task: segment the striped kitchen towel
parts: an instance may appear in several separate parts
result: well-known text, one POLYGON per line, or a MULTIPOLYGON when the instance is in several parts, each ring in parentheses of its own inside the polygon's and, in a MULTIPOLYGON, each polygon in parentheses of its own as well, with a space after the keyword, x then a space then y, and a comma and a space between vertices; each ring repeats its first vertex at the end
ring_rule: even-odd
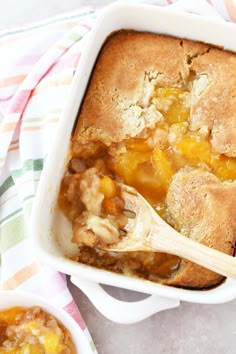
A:
POLYGON ((97 353, 94 345, 80 313, 67 287, 65 276, 44 265, 38 263, 30 248, 28 227, 32 205, 45 158, 50 148, 53 137, 56 132, 57 124, 68 96, 73 75, 79 60, 86 34, 92 26, 96 17, 96 8, 83 8, 75 12, 57 17, 38 23, 15 29, 5 29, 0 32, 0 195, 0 215, 1 289, 21 289, 42 296, 55 305, 64 309, 73 316, 83 330, 91 346, 91 352, 97 353))
MULTIPOLYGON (((87 33, 91 28, 100 10, 92 7, 87 7, 37 23, 13 29, 4 29, 0 31, 0 197, 0 221, 1 289, 12 289, 19 288, 42 296, 64 309, 74 317, 85 332, 95 352, 91 337, 75 303, 67 287, 65 276, 44 265, 38 263, 30 249, 29 234, 28 228, 32 205, 44 162, 57 129, 57 125, 69 94, 74 71, 79 62, 80 56, 87 33)), ((236 8, 234 0, 200 0, 214 7, 227 20, 236 20, 236 8)), ((174 0, 151 1, 159 5, 168 5, 174 3, 174 0)))

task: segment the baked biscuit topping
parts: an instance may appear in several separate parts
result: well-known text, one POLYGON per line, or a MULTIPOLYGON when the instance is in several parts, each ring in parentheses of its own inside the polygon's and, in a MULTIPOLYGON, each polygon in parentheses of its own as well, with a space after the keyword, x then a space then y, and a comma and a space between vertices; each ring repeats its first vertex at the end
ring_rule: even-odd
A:
POLYGON ((72 139, 71 157, 66 175, 62 182, 59 198, 59 205, 73 225, 73 241, 79 244, 78 261, 122 273, 136 275, 152 280, 174 285, 201 288, 217 284, 222 277, 201 267, 174 256, 157 253, 134 252, 133 254, 114 254, 97 250, 96 246, 100 243, 115 243, 121 237, 126 236, 121 233, 126 221, 124 207, 117 183, 121 181, 134 187, 145 197, 162 217, 185 236, 193 238, 209 246, 232 255, 236 234, 236 226, 234 218, 236 201, 236 104, 235 96, 236 78, 236 55, 205 44, 147 33, 121 31, 116 33, 107 40, 98 58, 81 110, 75 132, 72 139))

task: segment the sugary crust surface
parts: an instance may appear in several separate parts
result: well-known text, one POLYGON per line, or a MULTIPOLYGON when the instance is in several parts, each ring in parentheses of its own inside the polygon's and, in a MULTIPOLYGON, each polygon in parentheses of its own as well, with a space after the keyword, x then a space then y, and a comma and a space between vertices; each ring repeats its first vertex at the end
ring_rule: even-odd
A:
MULTIPOLYGON (((103 47, 96 64, 80 113, 75 133, 72 142, 72 147, 87 141, 99 141, 108 146, 112 143, 120 142, 129 137, 141 136, 145 128, 154 128, 156 123, 163 120, 163 116, 152 103, 153 93, 156 87, 180 87, 189 90, 190 124, 190 130, 195 131, 203 130, 210 140, 214 152, 236 158, 236 99, 235 95, 236 79, 236 55, 211 46, 206 44, 147 33, 141 33, 129 31, 120 31, 111 36, 103 47)), ((167 202, 171 217, 174 223, 185 236, 193 238, 200 242, 229 254, 233 254, 236 235, 235 211, 236 207, 236 182, 221 182, 213 175, 205 171, 182 169, 175 176, 170 186, 167 198, 167 202)), ((222 280, 221 276, 187 261, 182 260, 180 269, 169 279, 164 281, 165 284, 195 288, 202 288, 216 285, 222 280)))
MULTIPOLYGON (((167 206, 170 214, 178 230, 185 236, 228 254, 232 254, 234 249, 236 226, 235 212, 236 198, 236 181, 231 183, 227 182, 222 183, 212 174, 202 170, 188 168, 184 168, 176 173, 169 188, 167 196, 167 206)), ((197 288, 205 282, 210 286, 216 284, 221 278, 218 274, 209 271, 193 263, 183 260, 181 270, 171 281, 172 285, 192 286, 197 288)))
POLYGON ((194 59, 191 66, 194 71, 199 75, 202 73, 206 74, 209 80, 209 85, 199 98, 196 103, 192 106, 190 120, 192 130, 197 130, 206 125, 210 131, 212 147, 214 151, 229 156, 236 157, 236 95, 235 91, 236 83, 236 55, 229 52, 227 52, 214 48, 212 48, 209 52, 194 59))
POLYGON ((140 134, 145 127, 153 128, 156 122, 162 120, 162 115, 150 102, 155 86, 165 86, 186 87, 191 90, 190 103, 190 125, 192 130, 196 131, 204 127, 208 130, 214 151, 235 157, 236 153, 236 97, 235 93, 236 81, 236 57, 233 53, 224 51, 201 43, 148 33, 140 33, 129 31, 121 31, 110 37, 105 44, 100 54, 81 110, 74 141, 78 138, 86 140, 90 139, 102 141, 108 146, 112 142, 118 142, 128 137, 140 134))

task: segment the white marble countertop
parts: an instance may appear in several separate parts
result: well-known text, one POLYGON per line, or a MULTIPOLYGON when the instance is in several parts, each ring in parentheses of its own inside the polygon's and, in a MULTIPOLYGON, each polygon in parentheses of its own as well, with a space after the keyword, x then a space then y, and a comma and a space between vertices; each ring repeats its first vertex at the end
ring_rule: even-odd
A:
MULTIPOLYGON (((72 293, 86 322, 97 348, 99 354, 198 354, 232 354, 236 353, 235 345, 236 341, 236 300, 230 302, 225 304, 215 305, 203 305, 187 303, 182 303, 180 307, 159 313, 139 323, 131 325, 120 325, 112 322, 103 317, 94 307, 83 293, 70 283, 69 285, 72 293)), ((95 1, 65 0, 9 0, 5 1, 1 0, 0 9, 0 26, 21 24, 38 20, 77 8, 81 5, 97 4, 101 5, 113 2, 110 0, 95 1)), ((126 291, 119 289, 113 289, 112 293, 116 295, 120 299, 124 297, 126 291)), ((137 294, 133 293, 133 298, 137 298, 137 294)))

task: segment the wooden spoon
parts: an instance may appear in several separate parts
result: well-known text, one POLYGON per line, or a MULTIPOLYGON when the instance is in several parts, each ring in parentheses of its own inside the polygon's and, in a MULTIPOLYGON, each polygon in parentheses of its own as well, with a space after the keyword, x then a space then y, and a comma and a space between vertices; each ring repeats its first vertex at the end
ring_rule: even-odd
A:
POLYGON ((173 254, 191 261, 222 275, 236 279, 236 258, 201 244, 193 240, 183 236, 166 223, 154 210, 151 205, 133 188, 120 183, 122 197, 124 198, 126 211, 123 212, 128 216, 128 222, 125 227, 126 235, 122 237, 118 243, 109 245, 101 246, 103 250, 118 252, 145 251, 158 251, 173 254))

